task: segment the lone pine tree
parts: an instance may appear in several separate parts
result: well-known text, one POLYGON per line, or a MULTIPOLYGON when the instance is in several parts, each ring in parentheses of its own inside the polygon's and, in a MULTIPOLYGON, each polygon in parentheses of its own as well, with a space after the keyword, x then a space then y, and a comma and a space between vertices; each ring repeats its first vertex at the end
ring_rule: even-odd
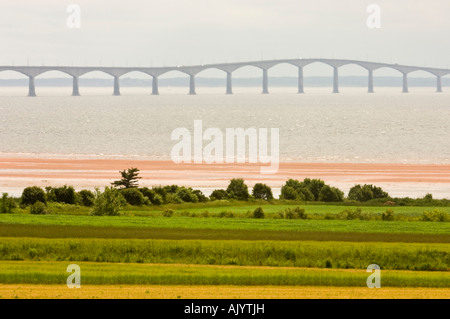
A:
POLYGON ((119 171, 123 179, 115 181, 111 183, 113 187, 132 188, 137 188, 138 186, 138 179, 141 179, 141 177, 138 177, 139 168, 129 168, 129 169, 121 171, 119 171))

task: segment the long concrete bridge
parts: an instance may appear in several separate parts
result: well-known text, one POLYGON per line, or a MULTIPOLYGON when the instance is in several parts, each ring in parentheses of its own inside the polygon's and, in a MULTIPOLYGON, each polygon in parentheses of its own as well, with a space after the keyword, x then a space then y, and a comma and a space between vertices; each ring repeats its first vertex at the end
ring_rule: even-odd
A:
POLYGON ((158 77, 168 72, 177 71, 187 74, 190 78, 189 89, 189 94, 196 94, 195 87, 195 76, 202 71, 209 69, 218 69, 226 73, 227 78, 226 83, 226 94, 232 94, 232 73, 241 67, 252 66, 262 70, 262 94, 268 94, 268 70, 273 67, 280 64, 289 64, 298 67, 298 93, 304 93, 303 74, 303 69, 307 66, 313 63, 322 63, 333 67, 333 93, 339 93, 339 83, 338 68, 347 65, 357 65, 368 71, 368 93, 374 93, 373 74, 374 71, 382 68, 389 68, 399 71, 403 76, 402 92, 408 93, 408 74, 417 71, 424 71, 436 76, 436 92, 442 92, 442 77, 450 73, 450 69, 433 68, 382 63, 365 61, 338 59, 306 59, 294 59, 270 60, 230 63, 210 64, 187 66, 159 67, 87 67, 65 66, 0 66, 0 71, 15 71, 26 75, 29 79, 29 91, 28 96, 36 96, 35 87, 35 78, 40 75, 52 71, 59 71, 67 74, 73 77, 73 87, 72 96, 79 96, 79 77, 90 72, 99 71, 111 75, 114 79, 114 86, 113 95, 120 95, 120 77, 131 72, 141 72, 152 77, 152 95, 159 95, 158 84, 158 77))

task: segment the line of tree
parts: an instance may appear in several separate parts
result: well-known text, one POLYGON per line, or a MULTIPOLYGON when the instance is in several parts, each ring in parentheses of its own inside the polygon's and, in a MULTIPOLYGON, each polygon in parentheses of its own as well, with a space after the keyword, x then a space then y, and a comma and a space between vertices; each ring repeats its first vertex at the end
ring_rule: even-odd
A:
MULTIPOLYGON (((139 187, 139 168, 130 168, 119 172, 122 178, 111 183, 111 187, 107 187, 103 193, 98 190, 94 192, 87 190, 76 191, 72 186, 52 187, 41 188, 36 186, 28 187, 24 189, 19 203, 22 208, 39 203, 36 207, 41 211, 41 207, 46 206, 47 202, 52 202, 90 207, 98 206, 103 197, 114 198, 121 206, 130 205, 134 206, 191 203, 201 203, 220 200, 233 200, 246 201, 255 199, 270 201, 274 199, 271 187, 262 183, 256 183, 253 187, 251 195, 247 186, 242 178, 231 179, 226 189, 215 189, 209 197, 205 195, 199 190, 188 187, 174 185, 147 187, 139 187)), ((345 200, 358 202, 383 201, 397 205, 420 204, 431 204, 439 206, 447 206, 450 202, 446 200, 434 200, 431 194, 427 194, 424 198, 418 199, 403 198, 399 199, 392 199, 382 188, 371 184, 355 185, 350 189, 346 198, 341 190, 326 184, 323 180, 306 178, 302 181, 291 179, 287 180, 281 188, 280 200, 308 202, 341 202, 345 200)), ((9 213, 16 207, 16 201, 5 193, 2 197, 0 208, 0 213, 9 213)))

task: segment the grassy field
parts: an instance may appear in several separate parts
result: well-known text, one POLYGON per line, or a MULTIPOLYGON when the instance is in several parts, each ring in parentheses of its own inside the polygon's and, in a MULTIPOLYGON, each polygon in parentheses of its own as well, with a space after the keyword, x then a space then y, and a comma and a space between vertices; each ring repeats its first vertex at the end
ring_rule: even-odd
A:
MULTIPOLYGON (((365 287, 368 274, 365 270, 324 269, 287 267, 253 267, 231 266, 214 266, 171 264, 131 264, 109 263, 92 263, 83 262, 79 263, 81 270, 82 280, 81 284, 92 285, 209 285, 262 286, 266 285, 277 286, 314 286, 365 287)), ((66 269, 69 263, 65 262, 19 262, 1 262, 0 267, 0 284, 32 284, 55 285, 65 284, 68 276, 66 269)), ((394 271, 384 270, 382 274, 381 285, 385 287, 423 287, 446 288, 450 287, 450 276, 449 272, 403 271, 394 271)))
POLYGON ((388 233, 431 234, 450 235, 450 223, 428 222, 385 221, 359 220, 313 220, 291 219, 264 219, 242 218, 228 218, 156 217, 122 216, 89 216, 67 215, 41 215, 19 214, 1 214, 0 219, 0 224, 54 225, 66 226, 110 226, 133 227, 175 228, 198 229, 219 229, 254 230, 295 231, 351 232, 374 233, 388 233))
MULTIPOLYGON (((307 214, 316 214, 320 215, 329 214, 336 214, 344 210, 349 209, 353 210, 360 208, 365 212, 380 214, 384 212, 389 208, 393 209, 395 213, 410 216, 419 216, 425 211, 433 210, 433 207, 409 206, 397 206, 393 207, 381 206, 330 205, 322 204, 287 204, 275 205, 267 204, 263 205, 255 204, 254 205, 211 207, 205 207, 179 208, 173 205, 173 210, 176 212, 188 211, 194 213, 202 213, 203 211, 207 211, 213 214, 222 212, 223 211, 231 211, 238 215, 243 215, 250 211, 251 213, 256 207, 261 206, 266 214, 272 214, 284 211, 287 208, 292 208, 299 207, 304 208, 307 214)), ((450 207, 438 207, 449 214, 450 212, 450 207)), ((153 212, 159 212, 157 209, 153 212)))
POLYGON ((90 239, 61 239, 57 240, 37 238, 3 238, 0 244, 0 260, 51 261, 81 261, 127 263, 171 263, 250 266, 279 266, 302 267, 335 268, 351 268, 364 269, 370 264, 377 264, 384 269, 411 270, 434 270, 446 271, 450 269, 450 244, 420 244, 347 242, 285 241, 244 241, 174 240, 98 239, 94 241, 90 239))
MULTIPOLYGON (((354 203, 350 204, 342 203, 327 204, 319 203, 298 203, 279 201, 272 203, 265 201, 255 201, 251 203, 240 201, 218 201, 203 203, 194 203, 168 204, 160 206, 144 206, 140 207, 134 206, 128 206, 121 210, 121 214, 131 214, 135 216, 161 216, 165 209, 172 209, 177 215, 186 212, 200 216, 206 211, 212 216, 217 215, 223 212, 231 212, 238 217, 243 216, 254 211, 258 207, 262 207, 265 213, 270 217, 289 208, 293 208, 297 207, 304 208, 308 215, 317 215, 318 219, 321 215, 330 214, 334 215, 347 209, 354 210, 360 208, 363 212, 381 215, 388 208, 394 210, 396 215, 414 217, 418 217, 425 211, 429 211, 435 209, 440 209, 450 214, 450 207, 418 206, 387 206, 383 205, 379 206, 366 206, 360 203, 354 203)), ((53 214, 88 215, 91 209, 87 207, 50 203, 49 208, 53 214)), ((27 210, 21 210, 23 213, 27 210)))
POLYGON ((180 240, 193 239, 216 240, 241 240, 252 241, 256 240, 299 241, 334 241, 357 242, 392 242, 415 243, 450 243, 450 234, 392 233, 384 233, 380 232, 376 233, 332 231, 303 231, 261 230, 235 229, 207 229, 185 228, 172 228, 166 227, 162 228, 148 227, 88 226, 74 226, 46 225, 34 224, 30 225, 24 224, 0 224, 0 237, 25 237, 48 238, 110 238, 133 239, 167 239, 180 240))

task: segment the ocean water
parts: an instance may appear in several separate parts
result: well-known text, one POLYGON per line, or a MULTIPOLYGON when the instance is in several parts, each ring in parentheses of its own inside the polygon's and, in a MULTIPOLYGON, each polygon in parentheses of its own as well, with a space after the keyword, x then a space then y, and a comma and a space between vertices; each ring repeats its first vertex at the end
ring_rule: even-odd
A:
POLYGON ((224 133, 226 128, 279 128, 280 161, 310 162, 411 163, 450 163, 450 91, 437 94, 433 88, 411 88, 409 94, 402 94, 400 88, 375 88, 376 94, 367 94, 365 88, 340 88, 341 94, 331 94, 331 88, 305 88, 306 94, 296 94, 296 88, 271 88, 268 95, 260 95, 261 88, 233 88, 234 95, 224 95, 224 88, 197 88, 197 96, 187 95, 188 88, 161 87, 159 96, 150 95, 151 88, 121 88, 122 96, 112 96, 112 88, 80 88, 81 97, 71 97, 71 88, 37 87, 37 98, 26 97, 27 88, 0 88, 0 156, 15 154, 23 156, 131 158, 154 159, 170 159, 170 152, 176 142, 171 140, 171 133, 176 128, 185 127, 193 134, 194 120, 203 120, 203 130, 211 127, 220 129, 224 133))

